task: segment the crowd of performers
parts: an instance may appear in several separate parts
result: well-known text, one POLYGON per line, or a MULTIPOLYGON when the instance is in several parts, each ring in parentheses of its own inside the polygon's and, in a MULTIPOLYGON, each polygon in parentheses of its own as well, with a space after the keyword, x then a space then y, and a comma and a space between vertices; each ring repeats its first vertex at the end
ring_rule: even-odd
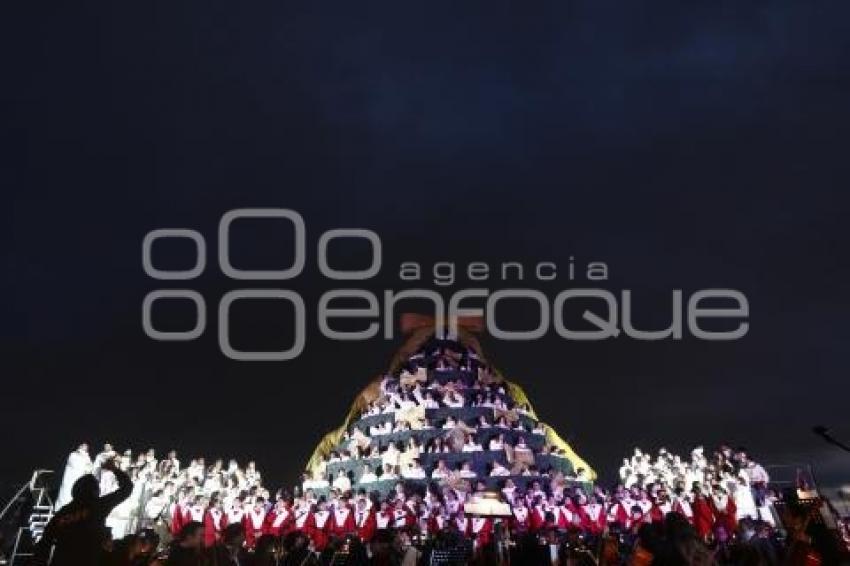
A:
POLYGON ((115 489, 115 477, 102 463, 113 462, 133 480, 132 495, 112 511, 107 522, 115 539, 144 528, 153 529, 162 542, 196 540, 200 548, 217 549, 223 544, 240 552, 285 541, 291 556, 293 540, 307 564, 340 549, 359 545, 370 553, 391 539, 401 542, 407 558, 437 540, 461 540, 473 556, 490 556, 492 563, 563 563, 567 558, 613 564, 634 556, 649 532, 667 524, 673 531, 691 533, 697 547, 721 552, 730 541, 764 540, 763 554, 778 556, 774 528, 779 526, 767 472, 744 451, 722 446, 710 455, 698 447, 685 459, 662 448, 654 457, 638 449, 622 463, 619 483, 609 491, 591 483, 590 474, 547 429, 471 349, 458 344, 430 343, 408 358, 397 371, 382 378, 378 390, 330 452, 312 466, 296 490, 269 493, 255 465, 197 459, 183 467, 173 451, 160 461, 152 450, 134 456, 131 452, 118 453, 108 444, 92 460, 84 444, 70 456, 59 498, 60 508, 78 477, 93 472, 103 494, 115 489), (530 539, 548 550, 544 561, 522 562, 515 554, 530 539), (475 501, 493 500, 498 497, 499 512, 481 512, 475 501))
POLYGON ((182 468, 174 453, 158 462, 151 451, 130 461, 106 447, 91 463, 105 493, 113 489, 107 470, 97 467, 111 457, 134 481, 133 493, 138 493, 140 484, 153 494, 142 507, 142 515, 135 525, 116 532, 117 521, 107 521, 116 539, 147 526, 164 545, 172 538, 178 545, 194 532, 200 552, 232 542, 236 532, 240 552, 252 557, 255 546, 279 549, 283 540, 300 542, 304 564, 321 563, 321 557, 353 541, 361 545, 368 558, 370 543, 387 541, 388 532, 404 541, 404 550, 420 561, 426 541, 453 539, 466 541, 470 558, 488 553, 500 564, 517 563, 516 553, 521 541, 533 536, 554 563, 564 563, 568 556, 599 562, 607 544, 614 540, 619 561, 635 553, 647 526, 661 526, 672 512, 686 522, 706 548, 730 544, 744 532, 763 541, 777 559, 782 553, 773 536, 775 521, 765 471, 742 451, 731 451, 724 447, 706 458, 698 448, 687 463, 662 449, 654 459, 638 449, 622 466, 623 481, 610 491, 577 483, 557 473, 532 481, 522 490, 507 479, 498 492, 499 502, 507 504, 508 515, 495 517, 466 512, 470 504, 491 491, 482 481, 467 481, 461 486, 433 479, 422 483, 399 480, 385 496, 365 489, 308 488, 291 494, 281 491, 270 498, 255 467, 217 461, 208 466, 199 458, 182 468))
MULTIPOLYGON (((218 459, 209 463, 203 458, 192 459, 186 466, 182 465, 175 451, 171 451, 162 459, 157 459, 155 450, 150 449, 135 456, 130 449, 119 453, 108 442, 94 458, 90 458, 88 444, 81 444, 68 458, 55 507, 57 511, 71 501, 73 484, 81 477, 91 473, 97 478, 102 496, 119 489, 116 474, 103 466, 108 462, 127 474, 133 485, 131 494, 108 515, 106 525, 116 539, 138 530, 156 525, 170 524, 175 532, 186 522, 193 520, 216 526, 216 532, 235 519, 253 521, 260 527, 265 519, 269 492, 263 487, 261 474, 252 460, 243 467, 233 460, 218 459)), ((211 534, 207 539, 210 543, 216 537, 211 534)))

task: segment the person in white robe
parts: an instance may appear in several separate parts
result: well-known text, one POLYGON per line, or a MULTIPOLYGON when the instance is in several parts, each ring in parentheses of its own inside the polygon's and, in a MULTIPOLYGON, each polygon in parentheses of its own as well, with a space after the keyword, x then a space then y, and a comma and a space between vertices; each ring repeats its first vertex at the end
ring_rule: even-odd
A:
POLYGON ((736 518, 739 520, 746 517, 758 520, 759 516, 757 506, 746 475, 743 471, 739 475, 737 482, 732 482, 734 491, 732 493, 736 508, 736 518))
POLYGON ((75 482, 83 476, 92 472, 92 461, 89 455, 88 448, 88 444, 82 444, 68 456, 59 492, 55 506, 55 511, 57 511, 72 501, 72 489, 75 482))

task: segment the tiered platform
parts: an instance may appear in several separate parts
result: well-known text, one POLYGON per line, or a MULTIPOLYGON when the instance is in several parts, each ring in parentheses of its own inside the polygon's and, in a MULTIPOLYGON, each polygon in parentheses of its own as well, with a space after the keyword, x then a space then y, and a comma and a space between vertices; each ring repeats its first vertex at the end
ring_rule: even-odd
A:
POLYGON ((423 491, 434 484, 468 483, 471 489, 480 488, 479 481, 490 490, 502 489, 509 481, 523 491, 537 482, 545 490, 554 478, 566 484, 580 483, 589 488, 596 474, 549 426, 539 420, 521 388, 501 376, 486 360, 475 337, 462 328, 457 340, 435 339, 434 328, 418 328, 394 358, 387 373, 376 379, 359 395, 342 427, 325 436, 306 467, 314 479, 306 484, 318 495, 329 493, 341 470, 350 481, 350 489, 386 494, 402 481, 408 490, 423 491), (451 473, 431 476, 441 460, 451 473), (491 446, 491 441, 501 436, 504 446, 491 446), (362 478, 367 468, 378 477, 362 478), (467 445, 474 442, 481 449, 473 450, 467 445), (400 455, 387 451, 392 446, 400 455), (494 474, 493 469, 497 461, 500 465, 494 474))

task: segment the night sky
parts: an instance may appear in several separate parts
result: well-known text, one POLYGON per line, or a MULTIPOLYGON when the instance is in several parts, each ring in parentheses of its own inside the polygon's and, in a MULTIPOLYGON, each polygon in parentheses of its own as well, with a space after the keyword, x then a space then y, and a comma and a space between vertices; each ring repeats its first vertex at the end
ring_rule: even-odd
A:
MULTIPOLYGON (((552 282, 490 280, 489 289, 524 286, 554 294, 589 282, 565 278, 568 262, 606 261, 611 271, 605 289, 634 291, 637 319, 648 328, 668 320, 671 289, 736 288, 750 298, 750 331, 740 341, 712 343, 693 339, 647 343, 623 337, 599 343, 569 342, 555 336, 524 343, 481 338, 489 358, 505 375, 523 385, 539 413, 608 479, 633 445, 681 450, 725 441, 746 447, 762 463, 814 462, 826 484, 850 478, 850 458, 811 435, 810 427, 823 423, 848 440, 848 204, 850 108, 850 9, 846 2, 683 2, 425 3, 186 3, 12 4, 2 7, 3 109, 0 359, 2 364, 3 483, 22 482, 36 466, 58 469, 80 440, 190 455, 253 457, 274 483, 292 484, 321 435, 340 424, 354 395, 385 367, 402 339, 339 343, 319 336, 314 319, 319 294, 339 286, 402 290, 414 286, 452 291, 477 285, 460 276, 453 287, 440 289, 429 276, 416 285, 398 280, 401 261, 468 263, 555 261, 562 276, 552 282), (304 295, 309 323, 306 351, 294 362, 254 363, 230 361, 217 349, 215 311, 221 294, 240 287, 286 287, 304 295), (307 223, 307 263, 304 275, 286 282, 234 282, 221 275, 215 260, 217 220, 227 211, 241 206, 297 209, 307 223), (359 285, 331 283, 319 275, 315 251, 320 234, 332 228, 369 228, 383 239, 384 267, 379 277, 359 285), (147 291, 176 286, 196 288, 206 298, 210 321, 202 338, 190 343, 155 343, 141 331, 141 303, 147 291), (187 283, 154 282, 142 270, 141 241, 155 228, 193 228, 205 235, 210 253, 205 274, 187 283)), ((279 267, 291 258, 291 229, 270 221, 234 228, 233 255, 241 268, 279 267)), ((234 310, 233 339, 245 348, 282 347, 289 329, 286 307, 267 303, 234 310)), ((194 263, 187 242, 167 242, 154 249, 157 265, 178 270, 194 263)), ((178 329, 193 325, 192 311, 174 302, 156 311, 157 326, 178 329)), ((367 247, 347 242, 332 254, 336 266, 356 268, 368 261, 367 247)), ((534 325, 527 309, 507 309, 505 325, 534 325)))

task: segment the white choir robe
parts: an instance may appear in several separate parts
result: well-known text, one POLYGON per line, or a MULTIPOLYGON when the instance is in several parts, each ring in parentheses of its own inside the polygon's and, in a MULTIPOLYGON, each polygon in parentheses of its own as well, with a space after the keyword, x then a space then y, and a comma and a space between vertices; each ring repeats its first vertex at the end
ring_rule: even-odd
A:
POLYGON ((88 454, 75 449, 68 457, 65 468, 60 489, 55 506, 57 511, 72 501, 72 489, 74 484, 78 479, 92 471, 92 462, 88 454))

